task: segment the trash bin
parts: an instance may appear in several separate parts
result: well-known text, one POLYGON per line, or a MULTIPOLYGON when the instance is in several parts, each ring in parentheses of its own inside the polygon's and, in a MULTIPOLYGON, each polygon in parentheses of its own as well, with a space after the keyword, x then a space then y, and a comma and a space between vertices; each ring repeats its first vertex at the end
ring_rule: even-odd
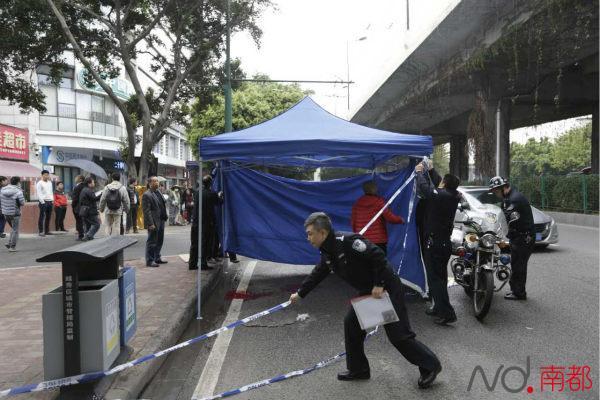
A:
MULTIPOLYGON (((120 353, 119 338, 120 333, 119 322, 119 289, 117 280, 101 280, 97 281, 84 281, 79 284, 80 355, 81 373, 108 370, 120 353)), ((42 305, 44 357, 44 380, 50 380, 64 377, 64 345, 62 340, 64 336, 62 299, 63 295, 63 287, 58 288, 42 296, 42 305)))
POLYGON ((135 333, 137 327, 136 306, 136 290, 135 269, 131 267, 124 267, 121 271, 119 279, 119 294, 120 316, 120 324, 121 346, 125 346, 135 333))
MULTIPOLYGON (((104 370, 110 367, 120 352, 119 289, 118 281, 119 271, 123 266, 123 250, 138 240, 122 236, 112 236, 82 243, 39 258, 37 262, 62 262, 62 286, 43 296, 44 373, 46 380, 76 375, 85 372, 104 370)), ((61 391, 76 390, 72 387, 65 387, 61 391)))

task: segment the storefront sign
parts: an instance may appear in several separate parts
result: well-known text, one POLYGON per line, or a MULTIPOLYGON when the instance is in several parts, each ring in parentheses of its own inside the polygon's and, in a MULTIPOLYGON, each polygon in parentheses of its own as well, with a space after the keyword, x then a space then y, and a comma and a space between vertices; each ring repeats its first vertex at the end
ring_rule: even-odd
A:
POLYGON ((29 134, 27 130, 6 125, 0 124, 0 158, 29 161, 29 134))
POLYGON ((43 159, 44 164, 61 165, 70 165, 66 163, 70 160, 83 159, 92 160, 93 156, 93 150, 91 149, 65 148, 64 147, 52 147, 48 147, 43 151, 44 161, 43 159))
MULTIPOLYGON (((123 99, 128 100, 131 95, 135 94, 135 91, 131 83, 124 79, 119 77, 115 78, 106 78, 106 82, 111 88, 115 95, 123 99)), ((86 84, 85 79, 86 69, 80 67, 76 69, 76 89, 89 91, 105 95, 107 94, 98 83, 94 81, 90 85, 86 84)))

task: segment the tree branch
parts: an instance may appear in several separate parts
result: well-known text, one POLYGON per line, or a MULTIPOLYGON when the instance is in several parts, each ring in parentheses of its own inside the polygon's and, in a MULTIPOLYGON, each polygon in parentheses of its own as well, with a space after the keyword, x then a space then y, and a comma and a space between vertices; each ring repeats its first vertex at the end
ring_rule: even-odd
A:
POLYGON ((79 4, 75 2, 71 2, 71 5, 75 8, 79 10, 87 13, 91 16, 95 18, 106 26, 114 33, 116 33, 114 24, 108 19, 96 13, 92 10, 89 8, 79 4))
POLYGON ((161 11, 157 13, 157 14, 153 20, 140 32, 138 36, 133 39, 128 45, 129 49, 134 49, 136 45, 150 33, 165 14, 167 9, 173 0, 169 0, 167 4, 165 4, 161 11))
POLYGON ((121 112, 123 116, 128 132, 134 131, 132 121, 128 111, 122 101, 118 98, 112 89, 94 68, 90 60, 84 56, 83 52, 68 26, 64 17, 61 12, 54 3, 53 0, 47 0, 48 5, 57 19, 65 35, 73 48, 74 51, 78 58, 91 74, 99 85, 104 90, 117 106, 121 112))

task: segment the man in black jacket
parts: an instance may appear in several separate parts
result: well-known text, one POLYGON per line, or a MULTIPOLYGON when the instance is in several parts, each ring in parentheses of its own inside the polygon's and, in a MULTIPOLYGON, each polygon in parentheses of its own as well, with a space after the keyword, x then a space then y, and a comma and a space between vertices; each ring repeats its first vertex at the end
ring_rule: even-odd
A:
POLYGON ((72 203, 72 209, 76 224, 76 230, 78 235, 77 240, 80 241, 84 238, 84 231, 83 220, 79 213, 80 194, 84 187, 84 178, 81 174, 75 177, 75 186, 72 191, 71 195, 72 203))
MULTIPOLYGON (((392 270, 382 250, 359 234, 333 231, 329 217, 324 213, 318 212, 310 215, 304 224, 308 240, 312 246, 320 249, 321 259, 301 285, 300 289, 289 298, 293 304, 303 298, 333 271, 358 291, 359 295, 371 295, 376 298, 380 298, 384 291, 388 292, 399 321, 383 325, 390 341, 403 356, 411 363, 418 366, 421 375, 417 383, 421 389, 431 385, 442 368, 438 359, 430 349, 415 338, 415 334, 411 329, 404 301, 404 293, 400 279, 392 270)), ((338 379, 344 381, 370 379, 370 367, 364 351, 364 340, 367 334, 361 328, 352 306, 344 319, 345 342, 348 371, 338 374, 338 379)))
POLYGON ((142 204, 144 219, 144 226, 148 231, 148 235, 146 245, 146 265, 149 267, 157 267, 168 262, 160 257, 164 238, 164 222, 168 219, 166 209, 165 201, 159 189, 159 182, 157 176, 151 176, 148 180, 148 189, 143 195, 142 200, 142 204))
POLYGON ((445 325, 456 321, 456 314, 449 300, 447 285, 448 279, 448 264, 451 254, 451 244, 450 239, 453 228, 456 210, 461 197, 460 193, 456 190, 459 184, 459 179, 453 175, 446 174, 437 189, 433 184, 431 180, 426 176, 425 165, 421 163, 416 166, 417 189, 420 197, 428 200, 424 215, 423 230, 425 245, 423 251, 423 255, 427 276, 430 294, 434 305, 425 312, 429 315, 437 316, 434 322, 440 325, 445 325))
POLYGON ((510 300, 526 300, 526 290, 527 268, 528 261, 535 245, 535 234, 534 221, 530 204, 528 200, 522 194, 511 187, 506 179, 499 176, 490 179, 489 188, 499 198, 503 201, 502 208, 509 226, 508 238, 510 239, 511 257, 511 265, 512 273, 510 281, 511 292, 505 295, 505 299, 510 300))
POLYGON ((94 191, 95 185, 95 180, 91 177, 87 177, 84 182, 84 186, 79 196, 79 202, 78 207, 83 223, 85 230, 84 236, 81 240, 85 241, 92 240, 100 227, 99 214, 97 206, 97 198, 94 191))
POLYGON ((129 183, 127 189, 130 201, 130 208, 127 217, 126 232, 128 235, 132 227, 134 234, 138 233, 137 222, 137 216, 139 204, 139 195, 136 190, 137 183, 137 179, 134 177, 130 177, 128 183, 129 183))
MULTIPOLYGON (((210 175, 203 177, 202 202, 202 243, 201 270, 208 270, 213 268, 209 266, 207 261, 209 257, 214 257, 213 251, 215 241, 218 241, 216 229, 217 225, 215 210, 215 206, 220 202, 220 197, 223 193, 218 194, 211 189, 212 183, 212 179, 210 175)), ((188 265, 190 270, 198 269, 198 227, 198 214, 199 195, 198 190, 195 190, 193 196, 194 202, 192 219, 191 240, 188 265)))

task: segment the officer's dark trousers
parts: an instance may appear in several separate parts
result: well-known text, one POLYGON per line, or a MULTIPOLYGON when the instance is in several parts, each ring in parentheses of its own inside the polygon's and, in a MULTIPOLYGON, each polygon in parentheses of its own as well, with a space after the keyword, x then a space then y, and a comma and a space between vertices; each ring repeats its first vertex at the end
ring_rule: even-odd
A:
POLYGON ((535 241, 532 236, 528 236, 529 242, 526 237, 511 239, 511 261, 512 275, 509 283, 512 291, 515 295, 520 296, 526 295, 527 264, 533 249, 535 241))
MULTIPOLYGON (((415 339, 415 334, 411 330, 404 302, 404 295, 400 282, 396 277, 397 282, 386 284, 385 288, 390 294, 390 298, 400 321, 384 325, 387 336, 390 341, 403 356, 407 360, 411 363, 419 367, 421 372, 431 371, 440 363, 435 354, 425 345, 415 339)), ((364 341, 367 333, 361 328, 353 308, 351 307, 344 320, 345 340, 345 346, 347 354, 347 367, 349 371, 358 373, 369 370, 369 364, 364 351, 364 341)))
POLYGON ((449 259, 451 255, 451 245, 450 241, 434 241, 430 239, 427 242, 423 254, 427 275, 429 290, 433 303, 433 310, 441 317, 448 317, 455 316, 455 311, 450 303, 447 286, 448 278, 448 271, 447 267, 449 259))

